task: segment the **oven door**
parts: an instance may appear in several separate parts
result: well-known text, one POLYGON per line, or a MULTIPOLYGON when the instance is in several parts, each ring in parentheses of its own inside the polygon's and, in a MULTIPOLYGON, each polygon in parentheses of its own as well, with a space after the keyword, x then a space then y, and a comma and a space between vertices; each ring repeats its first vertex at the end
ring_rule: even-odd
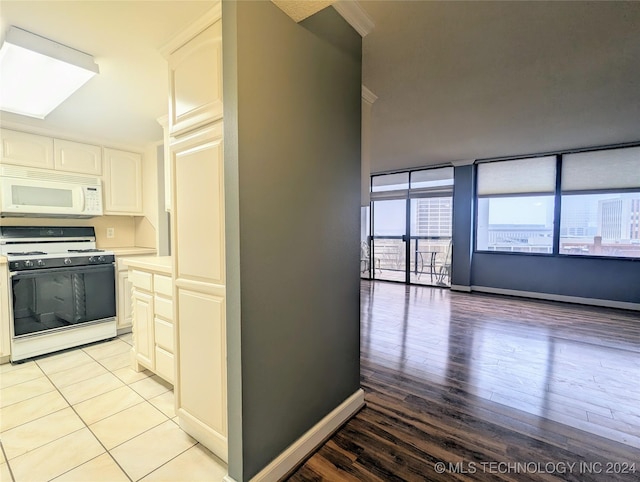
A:
POLYGON ((10 274, 13 315, 13 339, 56 331, 66 330, 107 319, 114 319, 116 311, 114 264, 44 269, 14 272, 10 274))

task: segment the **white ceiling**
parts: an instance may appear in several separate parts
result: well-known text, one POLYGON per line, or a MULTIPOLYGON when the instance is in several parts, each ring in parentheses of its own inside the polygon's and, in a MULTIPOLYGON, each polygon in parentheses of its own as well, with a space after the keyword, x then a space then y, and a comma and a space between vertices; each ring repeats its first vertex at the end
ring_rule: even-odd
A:
MULTIPOLYGON (((363 41, 363 82, 378 98, 373 107, 371 159, 372 172, 465 160, 640 140, 640 2, 498 2, 374 1, 366 0, 359 2, 375 22, 375 28, 363 41)), ((0 0, 0 39, 11 24, 94 55, 102 72, 43 121, 2 113, 1 122, 26 123, 32 127, 124 145, 141 147, 161 140, 163 134, 155 119, 167 113, 167 65, 157 50, 213 5, 213 1, 58 1, 0 0)))
POLYGON ((44 120, 32 119, 23 116, 1 112, 2 123, 18 123, 53 132, 66 133, 70 137, 93 139, 112 144, 142 148, 149 143, 162 141, 162 129, 155 119, 167 113, 168 104, 167 95, 168 89, 167 64, 158 51, 170 38, 190 24, 214 4, 210 1, 28 1, 0 0, 0 38, 4 39, 7 26, 15 25, 31 32, 93 55, 100 68, 100 74, 92 79, 44 120))

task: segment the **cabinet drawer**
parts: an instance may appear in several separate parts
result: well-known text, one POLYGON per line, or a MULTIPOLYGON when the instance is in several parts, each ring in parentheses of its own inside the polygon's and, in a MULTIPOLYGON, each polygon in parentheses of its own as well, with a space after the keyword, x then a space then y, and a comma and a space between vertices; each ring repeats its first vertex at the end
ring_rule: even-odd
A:
POLYGON ((152 291, 153 287, 153 279, 152 274, 136 270, 132 270, 130 273, 129 278, 134 287, 149 291, 152 291))
POLYGON ((174 383, 174 355, 168 352, 157 346, 156 349, 156 361, 155 370, 158 375, 171 383, 174 383))
POLYGON ((154 288, 155 292, 165 295, 171 298, 173 294, 172 291, 172 281, 171 277, 155 274, 154 277, 154 288))
POLYGON ((173 319, 173 307, 172 300, 163 297, 157 296, 155 298, 155 314, 170 321, 174 320, 173 319))
POLYGON ((173 324, 157 318, 155 318, 155 343, 166 351, 170 352, 174 352, 174 343, 173 324))

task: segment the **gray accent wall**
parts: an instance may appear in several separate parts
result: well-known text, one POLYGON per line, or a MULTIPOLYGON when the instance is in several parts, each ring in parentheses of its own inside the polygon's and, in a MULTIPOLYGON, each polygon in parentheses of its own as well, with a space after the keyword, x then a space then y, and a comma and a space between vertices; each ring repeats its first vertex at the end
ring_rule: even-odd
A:
POLYGON ((247 481, 359 388, 359 265, 361 85, 361 37, 330 7, 297 25, 271 2, 223 2, 223 36, 227 239, 229 439, 229 475, 237 481, 247 481))
POLYGON ((495 253, 475 253, 472 265, 472 285, 476 286, 566 296, 633 303, 640 303, 640 261, 616 259, 586 258, 563 256, 545 256, 515 255, 495 253))

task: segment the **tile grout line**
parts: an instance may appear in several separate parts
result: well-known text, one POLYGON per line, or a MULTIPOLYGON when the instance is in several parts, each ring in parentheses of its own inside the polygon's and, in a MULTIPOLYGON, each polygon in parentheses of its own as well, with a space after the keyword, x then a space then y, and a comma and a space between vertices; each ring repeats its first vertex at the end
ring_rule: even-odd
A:
POLYGON ((15 477, 12 470, 10 465, 9 464, 9 460, 6 453, 4 449, 4 445, 0 440, 0 450, 2 450, 3 455, 6 462, 7 468, 9 472, 12 482, 15 482, 15 477))
MULTIPOLYGON (((102 442, 89 427, 84 420, 76 410, 75 408, 58 388, 53 381, 49 378, 48 374, 43 371, 45 375, 56 389, 60 395, 65 401, 84 425, 84 426, 92 435, 103 448, 106 452, 125 475, 129 480, 130 482, 134 482, 118 463, 110 452, 104 445, 102 442)), ((79 465, 75 466, 64 472, 55 476, 54 479, 69 472, 102 455, 103 454, 99 454, 99 455, 81 463, 79 465)), ((71 433, 78 432, 76 431, 71 433)), ((41 370, 43 369, 39 367, 41 370)))
MULTIPOLYGON (((84 428, 87 428, 92 435, 104 449, 104 453, 107 453, 112 460, 131 482, 134 481, 114 457, 111 451, 112 450, 161 425, 167 421, 170 421, 175 424, 174 417, 170 417, 152 403, 150 400, 158 397, 171 390, 160 393, 148 398, 135 390, 126 382, 113 373, 113 371, 101 363, 101 361, 85 351, 84 348, 79 348, 82 352, 102 367, 109 373, 116 377, 122 384, 130 389, 142 398, 142 402, 136 405, 146 402, 158 412, 166 419, 158 424, 151 427, 112 448, 111 450, 107 449, 103 443, 96 435, 70 402, 60 389, 38 363, 38 361, 34 359, 34 364, 42 373, 42 377, 36 377, 39 378, 46 378, 53 387, 53 389, 45 393, 57 392, 62 398, 68 406, 61 409, 26 422, 26 424, 58 412, 67 408, 71 408, 73 412, 80 420, 84 426, 84 427, 74 431, 69 434, 63 435, 66 436, 80 431, 84 428)), ((194 444, 177 454, 173 457, 142 476, 139 480, 147 476, 156 471, 200 443, 196 440, 194 444)), ((85 461, 54 477, 55 478, 59 477, 103 455, 102 453, 85 461)), ((5 457, 8 469, 13 481, 15 482, 15 477, 5 453, 5 457)), ((58 438, 47 443, 41 446, 45 446, 58 440, 63 437, 58 437, 58 438)), ((90 400, 105 394, 100 394, 78 403, 90 400)), ((119 387, 104 393, 109 393, 123 387, 119 387)), ((76 369, 79 365, 75 366, 68 369, 76 369)), ((130 346, 133 346, 123 340, 120 340, 130 346)), ((127 408, 115 413, 120 413, 127 408)), ((4 454, 4 447, 0 444, 2 448, 4 454)), ((110 355, 113 356, 117 356, 121 354, 110 355)), ((120 370, 121 367, 115 368, 120 370)), ((28 399, 35 398, 36 397, 31 397, 28 399)), ((105 420, 107 417, 100 420, 105 420)), ((65 370, 60 370, 61 372, 65 370)), ((25 424, 20 424, 20 426, 25 424)))
MULTIPOLYGON (((33 421, 38 420, 45 417, 58 412, 67 408, 71 408, 75 414, 82 423, 103 448, 105 451, 111 458, 114 462, 122 471, 129 480, 133 482, 131 478, 115 459, 111 453, 104 445, 102 442, 95 434, 76 410, 75 408, 69 401, 50 377, 49 374, 44 371, 42 367, 38 364, 38 360, 33 360, 35 365, 42 373, 44 378, 48 380, 55 389, 51 391, 57 391, 58 393, 68 405, 68 406, 37 418, 24 423, 29 423, 33 421)), ((95 358, 90 354, 84 351, 84 348, 80 348, 80 350, 94 361, 107 370, 107 372, 114 376, 126 386, 130 388, 128 384, 121 380, 115 375, 113 375, 112 371, 103 365, 95 358)), ((79 464, 60 474, 55 476, 58 477, 64 474, 81 466, 90 461, 104 454, 99 454, 99 455, 79 464)), ((13 481, 15 481, 15 477, 11 468, 10 462, 6 455, 6 454, 2 445, 3 454, 4 453, 7 465, 11 475, 13 481)), ((43 445, 40 447, 43 447, 58 440, 63 437, 58 437, 58 438, 43 445)), ((70 435, 79 431, 83 429, 81 428, 70 433, 64 436, 70 435)), ((25 424, 23 423, 13 428, 16 428, 25 424)), ((92 397, 86 400, 90 400, 97 397, 92 397)), ((142 397, 144 401, 148 401, 146 398, 142 397)), ((73 350, 69 350, 69 354, 73 352, 73 350)), ((72 369, 77 368, 78 366, 69 368, 72 369)), ((51 392, 45 392, 50 394, 51 392)), ((153 406, 150 402, 148 403, 153 406)), ((154 406, 154 408, 158 409, 154 406)))

